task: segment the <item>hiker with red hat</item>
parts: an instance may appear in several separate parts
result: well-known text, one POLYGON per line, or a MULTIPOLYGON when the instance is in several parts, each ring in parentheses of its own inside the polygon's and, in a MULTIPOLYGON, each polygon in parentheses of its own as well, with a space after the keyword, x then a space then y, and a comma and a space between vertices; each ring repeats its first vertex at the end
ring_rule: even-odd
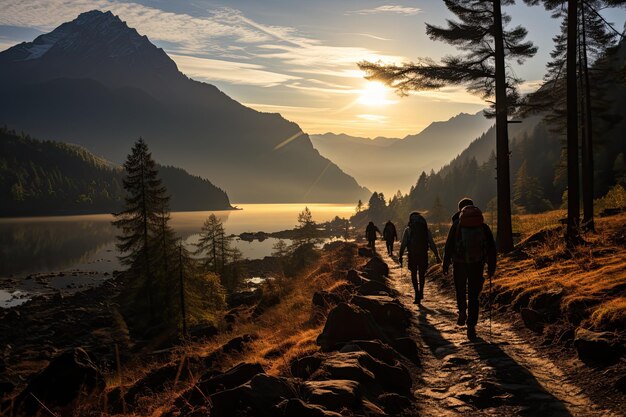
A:
POLYGON ((479 307, 479 297, 485 280, 483 276, 485 264, 487 264, 487 271, 489 279, 494 275, 496 267, 496 246, 491 229, 485 224, 482 213, 470 198, 463 198, 458 204, 459 211, 452 218, 453 223, 449 231, 444 252, 443 271, 444 275, 448 275, 449 265, 453 265, 453 276, 456 292, 458 315, 457 325, 462 326, 467 324, 467 336, 471 341, 477 337, 475 328, 478 321, 479 307))

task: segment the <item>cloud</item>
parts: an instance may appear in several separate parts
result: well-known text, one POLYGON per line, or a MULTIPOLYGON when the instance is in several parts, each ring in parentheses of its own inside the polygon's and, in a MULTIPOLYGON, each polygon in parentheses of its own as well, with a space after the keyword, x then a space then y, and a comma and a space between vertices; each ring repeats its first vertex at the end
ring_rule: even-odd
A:
POLYGON ((295 80, 299 78, 294 76, 269 71, 263 66, 255 64, 229 61, 173 54, 169 55, 177 64, 182 72, 192 78, 202 81, 212 82, 217 81, 223 81, 235 84, 252 85, 270 87, 278 85, 291 80, 295 80))
POLYGON ((369 114, 358 114, 357 117, 369 121, 381 123, 385 123, 386 119, 390 118, 388 116, 369 114))
POLYGON ((369 15, 374 14, 387 13, 391 13, 407 15, 415 15, 421 12, 421 9, 413 7, 409 7, 397 5, 382 5, 375 8, 364 9, 348 12, 348 14, 369 15))

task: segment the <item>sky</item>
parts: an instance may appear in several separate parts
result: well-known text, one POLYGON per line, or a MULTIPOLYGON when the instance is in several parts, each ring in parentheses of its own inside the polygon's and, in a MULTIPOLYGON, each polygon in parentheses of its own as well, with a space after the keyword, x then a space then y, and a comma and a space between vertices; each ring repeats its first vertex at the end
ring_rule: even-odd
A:
MULTIPOLYGON (((452 16, 441 0, 422 0, 375 1, 371 0, 191 0, 187 1, 175 0, 0 0, 0 50, 50 31, 63 22, 73 20, 79 13, 95 9, 111 11, 167 52, 182 72, 194 79, 213 84, 236 100, 259 111, 280 113, 286 118, 299 124, 304 132, 311 134, 330 132, 369 137, 401 137, 419 132, 433 121, 446 120, 461 112, 475 113, 487 106, 480 98, 469 94, 461 87, 448 87, 435 91, 415 93, 407 97, 399 97, 390 89, 364 79, 356 64, 362 60, 401 63, 424 57, 438 58, 456 52, 452 46, 430 40, 425 34, 425 22, 442 26, 452 16)), ((518 4, 504 9, 512 18, 511 26, 522 25, 528 29, 530 39, 539 47, 538 54, 521 65, 512 64, 511 71, 525 80, 521 91, 530 91, 540 84, 559 23, 540 7, 528 7, 518 0, 518 4)), ((603 14, 619 31, 623 29, 626 12, 606 9, 603 14)))

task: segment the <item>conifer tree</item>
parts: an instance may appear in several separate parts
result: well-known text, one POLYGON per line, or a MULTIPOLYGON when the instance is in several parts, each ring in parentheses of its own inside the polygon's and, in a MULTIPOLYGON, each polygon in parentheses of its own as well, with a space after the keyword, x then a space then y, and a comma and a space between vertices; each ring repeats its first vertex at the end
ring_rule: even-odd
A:
POLYGON ((509 252, 513 247, 511 217, 511 203, 509 161, 508 114, 518 103, 518 94, 515 87, 521 80, 508 73, 506 67, 506 59, 514 59, 520 62, 534 55, 537 49, 531 42, 524 42, 527 31, 519 26, 507 31, 503 26, 510 22, 510 17, 502 13, 501 6, 513 4, 514 0, 443 0, 447 7, 457 17, 458 21, 448 20, 446 28, 427 24, 427 33, 431 39, 443 41, 455 46, 464 53, 460 55, 444 57, 441 63, 436 63, 429 58, 400 66, 366 63, 361 63, 360 67, 366 72, 367 78, 380 80, 395 88, 402 94, 412 90, 421 90, 438 88, 448 84, 459 84, 466 85, 469 92, 477 94, 494 103, 497 135, 496 135, 498 206, 498 247, 501 252, 509 252))
POLYGON ((201 266, 205 272, 211 271, 218 275, 220 268, 223 264, 224 257, 223 240, 225 233, 222 222, 212 213, 205 221, 201 229, 199 241, 196 245, 195 255, 202 255, 201 266))
POLYGON ((119 251, 123 254, 120 258, 122 263, 130 267, 130 272, 138 283, 140 288, 147 293, 151 323, 156 319, 156 277, 154 264, 155 258, 153 249, 156 243, 154 232, 160 229, 163 222, 163 208, 167 206, 168 198, 159 178, 157 168, 146 143, 140 137, 133 147, 124 164, 126 175, 123 182, 123 186, 127 193, 125 201, 125 209, 115 215, 114 225, 121 230, 117 245, 119 251))

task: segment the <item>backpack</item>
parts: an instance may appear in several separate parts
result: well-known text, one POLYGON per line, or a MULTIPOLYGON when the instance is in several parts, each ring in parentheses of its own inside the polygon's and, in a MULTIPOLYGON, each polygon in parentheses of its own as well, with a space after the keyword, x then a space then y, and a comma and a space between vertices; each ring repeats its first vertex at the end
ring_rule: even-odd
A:
POLYGON ((429 242, 427 224, 425 220, 422 216, 418 216, 417 220, 409 222, 409 236, 408 249, 409 253, 414 255, 421 254, 427 254, 428 250, 428 240, 429 242))
POLYGON ((484 262, 486 257, 486 240, 483 226, 484 220, 481 210, 474 206, 466 206, 461 211, 457 225, 456 233, 455 246, 454 261, 461 263, 475 263, 484 262))

